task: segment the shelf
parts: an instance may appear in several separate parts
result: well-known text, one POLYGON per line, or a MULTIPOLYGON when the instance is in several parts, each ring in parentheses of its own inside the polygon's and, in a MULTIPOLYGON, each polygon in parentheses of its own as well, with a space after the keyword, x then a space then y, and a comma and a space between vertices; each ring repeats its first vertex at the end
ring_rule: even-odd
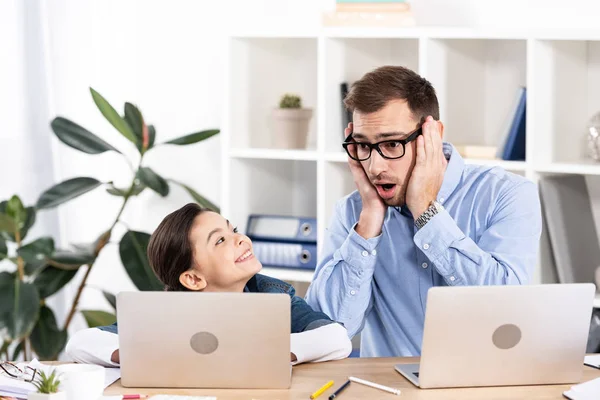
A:
MULTIPOLYGON (((371 70, 382 65, 402 65, 416 71, 432 83, 437 92, 446 142, 487 146, 501 146, 512 123, 517 96, 521 87, 527 87, 527 161, 519 162, 468 158, 464 161, 470 165, 497 166, 535 181, 549 174, 582 174, 591 180, 600 175, 600 164, 585 158, 586 125, 592 115, 600 110, 600 92, 591 89, 600 86, 600 30, 584 29, 549 29, 473 28, 435 26, 402 28, 318 27, 311 25, 300 29, 259 27, 250 31, 239 31, 230 36, 225 68, 222 170, 223 176, 221 200, 223 214, 242 228, 250 214, 316 215, 320 240, 334 215, 336 202, 356 189, 342 144, 346 117, 341 102, 341 83, 351 84, 371 70), (276 130, 272 123, 272 113, 282 94, 287 92, 301 95, 304 107, 315 110, 309 128, 307 150, 275 149, 276 130)), ((265 267, 264 273, 284 280, 310 282, 314 272, 265 267)), ((600 308, 600 295, 595 304, 600 308)))
MULTIPOLYGON (((456 27, 406 27, 394 28, 384 27, 380 28, 376 27, 327 27, 323 29, 323 36, 330 38, 370 38, 393 39, 413 38, 472 39, 522 39, 531 36, 530 31, 521 29, 480 29, 456 27)), ((546 37, 551 35, 540 31, 541 36, 546 37)))
POLYGON ((488 40, 482 39, 445 39, 437 38, 429 41, 426 61, 427 67, 427 76, 436 90, 440 106, 440 118, 445 127, 445 139, 451 143, 490 146, 496 146, 507 137, 514 115, 515 105, 521 94, 521 87, 526 86, 527 66, 527 40, 499 39, 488 40), (443 65, 445 68, 430 68, 435 65, 443 65))
POLYGON ((419 40, 410 38, 391 38, 386 39, 363 37, 334 37, 325 39, 323 48, 325 53, 324 78, 327 83, 324 87, 324 112, 325 132, 332 132, 324 136, 325 142, 325 150, 334 152, 341 151, 341 143, 344 139, 343 132, 347 125, 346 117, 342 111, 341 84, 345 83, 351 85, 367 73, 382 65, 401 65, 417 71, 419 70, 419 40))
POLYGON ((295 37, 258 37, 234 38, 230 39, 229 57, 228 91, 227 96, 229 103, 228 119, 230 123, 228 128, 231 133, 231 144, 243 148, 273 148, 277 132, 272 120, 272 111, 277 109, 282 96, 286 93, 292 93, 301 97, 303 107, 313 109, 314 113, 309 124, 308 141, 316 139, 316 126, 318 118, 317 89, 317 46, 318 42, 317 38, 295 37))
MULTIPOLYGON (((221 212, 231 221, 235 222, 240 231, 245 232, 248 218, 250 214, 271 214, 278 215, 315 217, 317 213, 317 189, 315 183, 317 179, 317 163, 309 160, 268 159, 260 158, 240 158, 230 157, 228 172, 226 176, 230 183, 223 192, 224 198, 229 199, 228 208, 221 212)), ((258 153, 260 157, 265 153, 258 153)))
POLYGON ((317 38, 321 37, 330 38, 357 38, 394 39, 398 38, 469 39, 527 39, 531 38, 541 40, 600 40, 600 30, 587 28, 580 29, 522 28, 480 27, 481 28, 442 26, 412 27, 400 27, 396 28, 382 27, 329 27, 315 28, 311 27, 305 28, 281 28, 275 29, 266 25, 266 27, 254 27, 250 30, 235 29, 229 36, 235 38, 317 38))
POLYGON ((541 40, 533 43, 532 50, 533 62, 530 87, 533 98, 531 111, 528 106, 528 133, 529 131, 529 117, 533 116, 533 133, 536 161, 546 164, 552 163, 578 164, 583 160, 585 164, 585 144, 588 120, 597 112, 600 101, 600 92, 594 89, 600 85, 600 41, 552 40, 541 40))
POLYGON ((280 268, 264 267, 260 273, 264 275, 268 276, 285 281, 305 282, 309 283, 312 282, 314 271, 310 270, 290 269, 284 268, 280 268))
POLYGON ((464 160, 466 164, 482 165, 487 166, 497 166, 509 171, 525 171, 526 169, 527 163, 523 161, 510 161, 491 159, 470 159, 468 158, 464 160))
POLYGON ((268 149, 230 149, 230 157, 241 159, 257 159, 280 160, 312 161, 316 161, 318 158, 318 154, 316 151, 304 150, 269 149, 268 149))
POLYGON ((346 153, 341 151, 339 152, 329 152, 325 153, 325 157, 324 157, 326 161, 335 162, 346 163, 348 159, 348 157, 346 153))
POLYGON ((571 174, 590 175, 600 175, 600 163, 594 162, 590 160, 590 161, 581 162, 577 163, 552 163, 540 165, 534 168, 536 172, 545 173, 571 174))

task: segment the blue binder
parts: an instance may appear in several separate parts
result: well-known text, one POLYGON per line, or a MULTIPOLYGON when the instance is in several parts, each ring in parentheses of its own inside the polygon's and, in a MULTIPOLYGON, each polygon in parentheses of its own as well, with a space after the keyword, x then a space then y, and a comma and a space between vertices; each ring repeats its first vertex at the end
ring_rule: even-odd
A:
POLYGON ((316 243, 317 239, 317 224, 315 218, 296 217, 275 215, 249 215, 246 233, 252 240, 294 243, 316 243))
POLYGON ((315 218, 296 217, 276 215, 249 215, 246 234, 253 241, 254 255, 265 267, 294 268, 315 270, 317 261, 317 226, 315 218))
POLYGON ((260 241, 254 241, 253 244, 254 255, 261 263, 265 267, 290 268, 307 269, 312 270, 316 269, 317 255, 317 248, 316 244, 302 243, 289 243, 260 241))

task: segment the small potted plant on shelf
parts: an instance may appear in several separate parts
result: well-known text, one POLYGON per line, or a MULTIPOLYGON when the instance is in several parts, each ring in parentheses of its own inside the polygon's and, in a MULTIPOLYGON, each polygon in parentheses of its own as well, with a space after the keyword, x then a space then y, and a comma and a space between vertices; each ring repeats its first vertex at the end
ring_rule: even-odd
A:
POLYGON ((28 394, 28 400, 66 400, 66 392, 59 392, 60 380, 55 369, 48 375, 43 371, 38 371, 38 377, 31 383, 36 387, 37 391, 28 394))
POLYGON ((302 108, 302 101, 301 97, 293 94, 285 94, 280 101, 279 108, 274 109, 272 114, 273 124, 274 144, 276 148, 293 149, 301 149, 306 148, 307 139, 309 128, 309 124, 313 114, 313 109, 302 108))

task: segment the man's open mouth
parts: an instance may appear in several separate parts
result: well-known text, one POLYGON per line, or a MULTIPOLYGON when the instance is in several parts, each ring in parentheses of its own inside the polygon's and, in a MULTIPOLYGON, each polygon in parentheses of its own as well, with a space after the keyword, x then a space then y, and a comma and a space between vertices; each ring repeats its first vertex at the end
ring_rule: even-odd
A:
POLYGON ((396 190, 397 185, 395 184, 378 184, 374 186, 376 186, 379 196, 384 199, 389 199, 393 197, 394 197, 396 190))

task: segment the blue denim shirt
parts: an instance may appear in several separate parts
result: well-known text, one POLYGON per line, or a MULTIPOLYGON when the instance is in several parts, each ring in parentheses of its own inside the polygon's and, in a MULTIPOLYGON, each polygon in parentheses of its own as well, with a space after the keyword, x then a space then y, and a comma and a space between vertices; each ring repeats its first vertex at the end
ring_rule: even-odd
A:
MULTIPOLYGON (((297 333, 315 329, 319 327, 333 323, 333 321, 324 313, 315 311, 300 297, 295 295, 295 289, 289 284, 280 280, 263 275, 257 274, 248 281, 243 292, 264 293, 287 293, 291 298, 291 333, 297 333)), ((118 328, 117 323, 109 326, 97 327, 104 331, 118 334, 118 328)))

